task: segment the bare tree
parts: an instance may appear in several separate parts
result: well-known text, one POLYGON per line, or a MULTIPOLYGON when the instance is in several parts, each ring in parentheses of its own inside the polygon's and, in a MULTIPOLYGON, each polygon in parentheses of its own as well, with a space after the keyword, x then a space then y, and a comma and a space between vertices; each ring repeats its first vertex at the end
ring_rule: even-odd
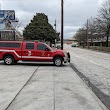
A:
POLYGON ((84 33, 82 33, 82 30, 86 32, 86 41, 88 37, 89 41, 91 40, 91 45, 93 41, 93 39, 100 39, 100 40, 104 38, 106 36, 107 36, 106 39, 106 46, 108 47, 109 38, 110 34, 110 0, 105 0, 107 1, 103 2, 102 7, 99 9, 99 13, 97 17, 95 18, 92 17, 90 18, 88 24, 87 22, 83 25, 82 29, 79 29, 76 34, 75 37, 83 41, 85 40, 84 33))
POLYGON ((23 27, 23 21, 19 21, 19 19, 17 17, 16 20, 14 21, 16 21, 15 25, 15 29, 18 31, 19 30, 22 25, 23 27))
POLYGON ((107 48, 108 47, 108 43, 110 32, 110 0, 106 0, 108 1, 105 1, 102 5, 101 9, 99 10, 99 14, 97 18, 97 21, 99 26, 102 30, 102 31, 106 33, 107 38, 106 43, 107 48))
POLYGON ((22 37, 21 32, 20 34, 22 23, 23 25, 23 21, 19 21, 19 19, 17 17, 14 22, 13 27, 15 31, 15 35, 14 35, 16 40, 17 39, 18 39, 22 37))
POLYGON ((84 46, 87 40, 86 34, 86 30, 84 28, 80 28, 76 33, 74 36, 74 37, 78 42, 84 46))

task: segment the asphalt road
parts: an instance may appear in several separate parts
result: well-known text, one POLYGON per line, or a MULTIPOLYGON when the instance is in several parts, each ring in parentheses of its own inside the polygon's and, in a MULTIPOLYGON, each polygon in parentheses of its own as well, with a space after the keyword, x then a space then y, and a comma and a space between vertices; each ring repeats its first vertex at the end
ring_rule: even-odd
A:
POLYGON ((76 70, 84 76, 85 76, 87 80, 88 78, 88 81, 96 87, 95 89, 97 88, 96 92, 98 96, 106 105, 110 110, 110 54, 106 53, 99 52, 85 49, 81 49, 76 47, 71 47, 71 45, 65 45, 65 49, 69 51, 71 55, 71 62, 76 70))

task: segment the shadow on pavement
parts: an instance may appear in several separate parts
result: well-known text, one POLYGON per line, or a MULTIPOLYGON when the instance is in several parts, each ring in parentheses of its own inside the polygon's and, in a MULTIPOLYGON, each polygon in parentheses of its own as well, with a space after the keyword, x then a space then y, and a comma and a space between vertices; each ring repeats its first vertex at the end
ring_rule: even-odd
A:
MULTIPOLYGON (((6 65, 7 66, 19 66, 17 65, 22 66, 48 66, 46 67, 51 66, 56 67, 54 64, 49 62, 50 63, 45 62, 47 63, 43 62, 44 63, 40 62, 42 63, 34 62, 18 62, 18 63, 11 65, 6 65)), ((0 62, 0 65, 4 65, 5 66, 5 64, 2 62, 0 62)), ((60 67, 66 67, 68 65, 63 65, 60 67)))

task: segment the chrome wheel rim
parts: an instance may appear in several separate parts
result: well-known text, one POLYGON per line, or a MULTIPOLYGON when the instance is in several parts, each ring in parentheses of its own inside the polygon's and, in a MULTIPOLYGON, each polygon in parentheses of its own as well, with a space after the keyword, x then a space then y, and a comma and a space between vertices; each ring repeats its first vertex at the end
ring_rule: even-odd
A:
POLYGON ((56 59, 55 61, 55 65, 60 66, 61 64, 61 60, 60 59, 56 59))
POLYGON ((12 63, 12 59, 10 58, 6 58, 5 61, 6 64, 11 64, 12 63))

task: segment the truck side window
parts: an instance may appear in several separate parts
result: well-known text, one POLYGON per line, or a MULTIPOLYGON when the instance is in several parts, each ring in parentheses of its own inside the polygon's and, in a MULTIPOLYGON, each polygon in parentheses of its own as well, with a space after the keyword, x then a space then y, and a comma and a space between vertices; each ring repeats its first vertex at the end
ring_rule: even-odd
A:
POLYGON ((37 50, 44 50, 45 51, 47 47, 43 44, 37 44, 37 50))
POLYGON ((20 48, 20 45, 22 44, 18 43, 13 43, 4 42, 0 43, 0 48, 4 47, 7 48, 20 48))
POLYGON ((26 49, 34 49, 34 43, 26 43, 26 49))

